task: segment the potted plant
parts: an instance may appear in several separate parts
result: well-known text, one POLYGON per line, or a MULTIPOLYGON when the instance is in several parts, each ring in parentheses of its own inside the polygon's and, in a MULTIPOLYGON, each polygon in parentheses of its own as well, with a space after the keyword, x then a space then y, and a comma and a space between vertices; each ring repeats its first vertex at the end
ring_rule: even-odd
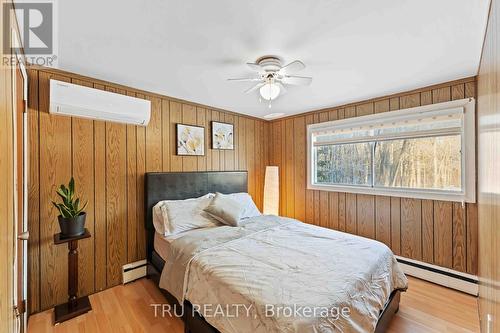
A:
POLYGON ((72 177, 67 188, 63 183, 56 191, 61 198, 63 203, 57 203, 53 201, 54 206, 59 210, 60 214, 58 219, 62 237, 72 237, 82 235, 85 231, 84 224, 85 226, 86 213, 82 211, 86 208, 87 203, 80 207, 80 198, 74 198, 75 188, 74 178, 72 177))

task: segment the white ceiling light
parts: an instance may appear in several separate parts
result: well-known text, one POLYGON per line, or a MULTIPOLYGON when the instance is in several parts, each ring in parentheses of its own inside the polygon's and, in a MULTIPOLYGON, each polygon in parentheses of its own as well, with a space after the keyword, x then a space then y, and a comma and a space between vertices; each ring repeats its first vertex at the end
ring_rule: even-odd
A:
POLYGON ((267 101, 271 101, 275 99, 279 96, 280 92, 281 89, 280 89, 279 85, 273 82, 269 82, 260 88, 260 94, 263 99, 267 101))

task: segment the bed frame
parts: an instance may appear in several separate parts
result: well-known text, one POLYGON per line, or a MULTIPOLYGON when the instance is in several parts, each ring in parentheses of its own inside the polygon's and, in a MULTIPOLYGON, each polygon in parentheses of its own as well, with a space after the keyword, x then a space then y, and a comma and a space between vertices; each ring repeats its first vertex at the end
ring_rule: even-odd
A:
MULTIPOLYGON (((196 197, 215 192, 228 193, 247 192, 247 171, 227 171, 225 172, 158 172, 145 174, 145 219, 147 238, 147 259, 148 263, 147 270, 148 278, 151 278, 158 286, 160 277, 165 261, 154 251, 154 228, 152 220, 152 207, 161 200, 179 200, 196 197)), ((183 303, 184 310, 183 320, 185 324, 185 333, 221 333, 202 318, 197 312, 193 316, 192 304, 187 300, 183 303)), ((401 291, 395 290, 390 296, 385 307, 380 314, 375 333, 381 333, 386 332, 392 318, 399 309, 400 295, 401 291)), ((159 288, 170 304, 179 306, 177 300, 166 290, 159 288)))

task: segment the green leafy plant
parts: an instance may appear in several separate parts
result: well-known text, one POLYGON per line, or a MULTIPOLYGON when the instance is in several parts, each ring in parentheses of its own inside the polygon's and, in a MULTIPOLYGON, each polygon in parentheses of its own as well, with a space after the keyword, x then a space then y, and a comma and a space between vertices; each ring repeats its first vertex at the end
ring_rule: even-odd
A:
POLYGON ((67 187, 63 184, 55 191, 61 198, 63 202, 61 203, 52 202, 59 211, 61 216, 65 218, 72 218, 76 217, 80 215, 87 205, 87 201, 82 207, 79 207, 80 203, 80 199, 78 198, 74 199, 75 189, 75 185, 74 178, 72 177, 67 187))

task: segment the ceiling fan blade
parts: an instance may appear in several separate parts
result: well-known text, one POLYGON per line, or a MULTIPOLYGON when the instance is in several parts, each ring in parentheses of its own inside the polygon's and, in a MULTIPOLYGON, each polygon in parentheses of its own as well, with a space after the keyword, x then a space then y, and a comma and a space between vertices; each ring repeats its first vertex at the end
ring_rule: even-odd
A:
POLYGON ((305 64, 298 60, 296 60, 292 62, 281 68, 278 73, 282 75, 287 75, 295 73, 304 69, 305 68, 305 64))
POLYGON ((260 88, 266 84, 265 82, 261 82, 263 83, 259 83, 255 85, 244 91, 245 94, 246 92, 246 94, 256 90, 260 88))
POLYGON ((261 74, 264 74, 265 72, 264 68, 262 68, 259 64, 253 63, 247 63, 247 67, 248 65, 252 70, 257 72, 261 74))
POLYGON ((229 78, 228 81, 245 82, 257 82, 263 80, 260 78, 229 78))
POLYGON ((287 92, 287 90, 285 86, 282 82, 277 81, 277 83, 280 87, 280 95, 288 93, 287 92))
POLYGON ((286 75, 288 76, 284 76, 281 80, 281 82, 285 84, 296 85, 303 85, 301 86, 310 85, 312 82, 312 77, 292 76, 286 75))

